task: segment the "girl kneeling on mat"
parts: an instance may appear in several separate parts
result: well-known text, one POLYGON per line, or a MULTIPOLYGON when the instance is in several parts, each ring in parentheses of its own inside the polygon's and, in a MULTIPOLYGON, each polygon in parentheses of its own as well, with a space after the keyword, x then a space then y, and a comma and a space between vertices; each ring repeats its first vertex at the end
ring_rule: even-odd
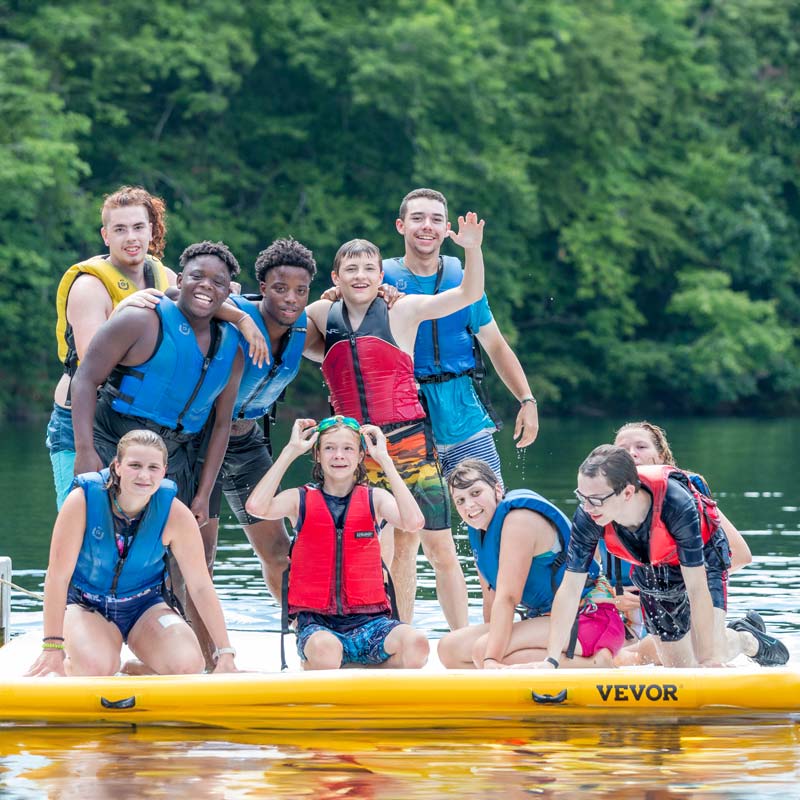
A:
POLYGON ((119 671, 123 642, 144 664, 144 670, 162 674, 201 673, 206 665, 197 638, 187 623, 167 603, 165 586, 167 549, 175 556, 196 607, 217 647, 215 673, 236 671, 223 613, 207 569, 200 531, 192 512, 176 498, 176 483, 165 479, 167 450, 161 437, 149 430, 133 430, 120 439, 115 457, 107 470, 77 476, 54 524, 44 595, 44 628, 43 651, 26 674, 33 676, 56 675, 89 676, 112 675, 119 671))
MULTIPOLYGON (((447 479, 456 509, 468 528, 484 598, 484 623, 448 633, 439 643, 438 656, 446 667, 489 669, 538 661, 545 657, 550 627, 549 614, 555 592, 562 579, 570 533, 570 521, 557 507, 535 492, 525 489, 504 492, 494 472, 482 460, 470 459, 462 462, 447 479), (514 618, 517 607, 523 608, 524 618, 516 623, 514 618)), ((552 659, 554 666, 575 667, 612 667, 612 658, 624 643, 624 626, 614 604, 610 586, 594 563, 583 588, 580 609, 571 630, 564 630, 566 642, 560 657, 552 659)))
POLYGON ((297 618, 297 647, 305 669, 337 669, 345 664, 374 665, 401 668, 420 668, 426 663, 429 649, 425 635, 392 617, 391 603, 385 587, 378 526, 382 520, 402 530, 417 531, 424 525, 423 515, 388 454, 385 436, 377 426, 360 424, 350 417, 334 416, 317 423, 311 419, 296 419, 289 442, 245 504, 249 514, 267 519, 288 518, 297 533, 291 550, 287 600, 289 614, 297 618), (276 493, 286 470, 296 458, 310 451, 314 454, 313 484, 276 493), (364 464, 365 448, 385 474, 394 493, 367 485, 364 464))

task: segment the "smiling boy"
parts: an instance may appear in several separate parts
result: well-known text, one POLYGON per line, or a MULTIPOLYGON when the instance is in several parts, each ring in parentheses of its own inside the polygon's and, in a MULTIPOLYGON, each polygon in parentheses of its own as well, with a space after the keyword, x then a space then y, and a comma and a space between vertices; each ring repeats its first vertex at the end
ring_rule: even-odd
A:
POLYGON ((72 381, 73 412, 76 450, 75 474, 100 470, 114 457, 118 440, 129 430, 145 427, 160 434, 165 441, 169 452, 167 476, 178 484, 178 498, 189 505, 202 527, 208 518, 208 500, 225 451, 243 360, 235 328, 212 319, 230 293, 230 281, 239 271, 239 263, 223 243, 202 242, 186 248, 180 258, 179 297, 176 304, 164 297, 154 309, 127 307, 107 321, 93 339, 72 381), (213 408, 216 412, 199 483, 194 474, 200 436, 213 408))
MULTIPOLYGON (((464 249, 466 266, 462 285, 434 296, 407 296, 390 308, 377 297, 383 274, 380 252, 370 241, 355 239, 341 246, 334 260, 332 280, 341 291, 341 301, 319 300, 308 307, 307 314, 319 331, 324 331, 325 342, 322 372, 330 391, 330 399, 335 413, 356 418, 361 424, 376 424, 386 433, 390 455, 426 518, 422 534, 423 548, 436 573, 437 595, 451 629, 467 625, 467 600, 466 585, 450 531, 450 505, 425 415, 417 395, 413 358, 416 330, 422 321, 450 314, 480 298, 483 292, 483 258, 481 249, 484 223, 471 212, 459 218, 459 232, 448 231, 449 237, 464 249)), ((400 618, 408 622, 413 616, 415 575, 394 576, 400 618)), ((385 476, 375 464, 370 464, 370 482, 385 485, 385 476)))

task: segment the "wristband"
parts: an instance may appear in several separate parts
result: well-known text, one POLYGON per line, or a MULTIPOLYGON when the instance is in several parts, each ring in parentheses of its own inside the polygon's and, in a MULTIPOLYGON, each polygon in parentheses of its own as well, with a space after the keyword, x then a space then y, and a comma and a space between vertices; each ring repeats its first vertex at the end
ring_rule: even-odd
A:
POLYGON ((519 400, 520 405, 524 405, 526 403, 533 403, 534 405, 538 405, 536 398, 532 394, 519 400))
POLYGON ((552 657, 549 656, 545 658, 545 661, 549 663, 557 670, 560 666, 560 662, 556 659, 552 657))
POLYGON ((235 657, 236 656, 236 652, 235 648, 229 646, 215 649, 213 656, 214 663, 216 663, 221 655, 225 654, 229 654, 235 657))
POLYGON ((52 650, 63 651, 65 648, 63 642, 54 642, 44 641, 42 644, 42 649, 46 651, 52 650))
POLYGON ((52 641, 59 642, 64 642, 65 640, 63 636, 46 636, 41 640, 44 642, 52 641))

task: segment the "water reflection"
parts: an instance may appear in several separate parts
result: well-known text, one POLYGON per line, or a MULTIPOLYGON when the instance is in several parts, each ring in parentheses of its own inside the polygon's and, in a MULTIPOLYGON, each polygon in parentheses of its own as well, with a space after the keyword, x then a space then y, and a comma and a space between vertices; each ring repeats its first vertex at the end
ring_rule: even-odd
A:
POLYGON ((206 731, 154 729, 112 731, 85 729, 40 731, 0 730, 0 786, 12 797, 45 797, 57 800, 144 797, 245 798, 249 797, 338 799, 343 798, 473 798, 502 797, 508 800, 536 797, 695 798, 744 798, 794 795, 798 778, 798 732, 795 723, 757 725, 639 725, 631 727, 545 724, 536 729, 473 731, 451 742, 452 734, 420 731, 376 739, 360 734, 213 733, 206 731))

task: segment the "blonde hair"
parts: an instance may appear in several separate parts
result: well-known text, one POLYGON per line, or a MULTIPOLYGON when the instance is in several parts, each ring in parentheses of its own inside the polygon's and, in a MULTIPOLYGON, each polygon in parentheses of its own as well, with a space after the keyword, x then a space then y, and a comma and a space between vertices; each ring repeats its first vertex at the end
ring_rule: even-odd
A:
POLYGON ((660 463, 671 466, 677 466, 667 439, 666 432, 659 426, 647 421, 639 421, 626 423, 617 430, 615 434, 615 440, 621 434, 636 429, 643 429, 648 433, 661 459, 660 463))
MULTIPOLYGON (((312 471, 312 481, 322 487, 324 484, 325 477, 318 457, 319 453, 319 448, 323 437, 332 432, 343 429, 349 431, 359 439, 359 453, 365 453, 364 439, 357 431, 341 422, 337 423, 319 434, 318 438, 312 449, 313 462, 312 471)), ((354 478, 356 484, 368 484, 367 470, 362 457, 357 466, 354 478)))
POLYGON ((109 477, 106 488, 118 495, 120 488, 120 479, 114 465, 123 458, 128 448, 132 445, 140 445, 158 449, 162 454, 165 467, 168 461, 168 450, 162 438, 155 432, 145 429, 137 429, 128 432, 119 440, 115 457, 109 466, 109 477))

